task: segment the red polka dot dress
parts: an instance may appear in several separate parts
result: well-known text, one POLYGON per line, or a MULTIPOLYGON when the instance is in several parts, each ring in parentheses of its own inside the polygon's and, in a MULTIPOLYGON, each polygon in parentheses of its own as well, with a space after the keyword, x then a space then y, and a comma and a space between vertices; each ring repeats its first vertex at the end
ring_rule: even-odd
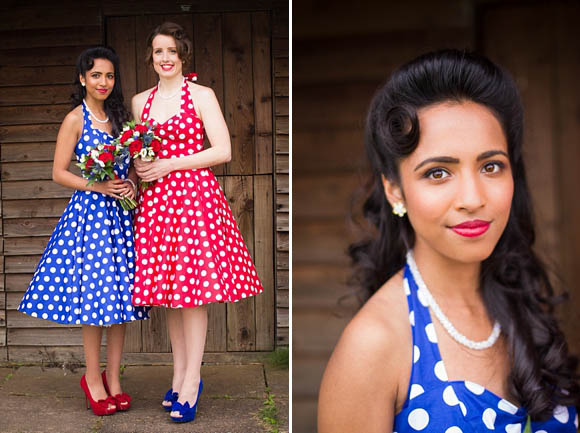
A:
MULTIPOLYGON (((135 306, 163 306, 171 308, 192 308, 215 302, 234 302, 261 293, 263 289, 254 265, 223 192, 210 168, 174 171, 150 185, 141 196, 136 216, 135 233, 136 267, 133 300, 135 306)), ((143 110, 141 118, 143 122, 148 120, 158 127, 162 145, 158 158, 175 158, 194 154, 203 150, 204 131, 202 122, 195 112, 187 83, 184 79, 181 96, 181 111, 162 124, 149 117, 150 108, 158 87, 151 92, 143 110)), ((195 79, 194 75, 187 77, 195 79)))

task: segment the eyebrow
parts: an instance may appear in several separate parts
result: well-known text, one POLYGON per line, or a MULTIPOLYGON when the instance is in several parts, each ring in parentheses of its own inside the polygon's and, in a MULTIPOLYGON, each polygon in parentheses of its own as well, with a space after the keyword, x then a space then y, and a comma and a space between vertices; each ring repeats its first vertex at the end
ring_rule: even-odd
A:
MULTIPOLYGON (((426 164, 434 162, 441 163, 449 163, 456 164, 460 162, 458 158, 446 156, 436 157, 428 158, 424 160, 415 167, 414 171, 416 171, 426 164)), ((504 151, 500 150, 492 150, 481 153, 477 158, 476 161, 481 161, 489 158, 496 155, 503 155, 508 158, 509 158, 508 154, 504 151)))

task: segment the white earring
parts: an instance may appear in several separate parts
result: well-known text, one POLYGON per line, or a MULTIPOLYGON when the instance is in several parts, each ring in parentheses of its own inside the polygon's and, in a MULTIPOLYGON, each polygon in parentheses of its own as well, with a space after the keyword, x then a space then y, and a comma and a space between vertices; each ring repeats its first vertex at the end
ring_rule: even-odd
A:
POLYGON ((392 213, 400 217, 402 217, 406 214, 407 210, 403 203, 401 202, 396 202, 395 204, 394 202, 392 213))
POLYGON ((85 83, 81 82, 81 84, 84 88, 85 87, 85 83))

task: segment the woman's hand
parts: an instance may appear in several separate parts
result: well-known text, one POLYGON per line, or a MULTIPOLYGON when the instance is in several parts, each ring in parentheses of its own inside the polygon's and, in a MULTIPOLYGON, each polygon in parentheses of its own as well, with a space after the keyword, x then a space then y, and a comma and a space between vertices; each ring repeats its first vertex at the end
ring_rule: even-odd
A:
POLYGON ((120 194, 124 197, 127 197, 133 200, 135 200, 136 196, 136 192, 132 184, 126 180, 124 182, 125 191, 120 194))
POLYGON ((141 179, 146 182, 151 182, 155 181, 160 178, 165 176, 174 170, 170 159, 158 159, 152 162, 146 162, 142 161, 138 165, 136 160, 135 162, 136 172, 141 179))
POLYGON ((100 193, 111 196, 117 199, 122 199, 122 194, 127 194, 129 188, 132 192, 132 188, 129 183, 122 179, 115 179, 113 180, 108 180, 94 183, 94 190, 100 193))

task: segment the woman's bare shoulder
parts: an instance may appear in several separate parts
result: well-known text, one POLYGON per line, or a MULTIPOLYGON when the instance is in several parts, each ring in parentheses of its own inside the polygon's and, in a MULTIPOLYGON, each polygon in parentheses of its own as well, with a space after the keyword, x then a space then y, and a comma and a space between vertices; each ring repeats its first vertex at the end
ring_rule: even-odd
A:
POLYGON ((81 129, 83 122, 83 112, 82 105, 78 105, 67 114, 63 120, 61 128, 68 129, 81 129))
POLYGON ((148 89, 133 96, 132 100, 132 104, 137 104, 144 105, 145 102, 155 87, 156 86, 153 87, 148 89))
POLYGON ((409 322, 407 302, 403 287, 402 273, 398 273, 380 288, 365 304, 345 328, 327 366, 322 383, 319 404, 319 426, 323 432, 336 431, 352 431, 353 426, 364 427, 366 431, 389 431, 400 399, 402 383, 401 379, 406 373, 410 357, 405 343, 412 339, 409 322))
POLYGON ((408 336, 409 329, 407 300, 403 288, 403 279, 401 271, 387 281, 365 304, 346 327, 341 340, 345 338, 345 343, 356 345, 358 350, 370 350, 383 359, 381 352, 392 353, 393 346, 397 347, 400 341, 408 336), (377 346, 375 343, 379 341, 383 343, 377 346), (360 338, 363 334, 366 338, 360 338))
POLYGON ((216 98, 214 90, 212 88, 188 81, 187 83, 190 91, 195 100, 200 98, 205 99, 210 98, 214 99, 216 98))

